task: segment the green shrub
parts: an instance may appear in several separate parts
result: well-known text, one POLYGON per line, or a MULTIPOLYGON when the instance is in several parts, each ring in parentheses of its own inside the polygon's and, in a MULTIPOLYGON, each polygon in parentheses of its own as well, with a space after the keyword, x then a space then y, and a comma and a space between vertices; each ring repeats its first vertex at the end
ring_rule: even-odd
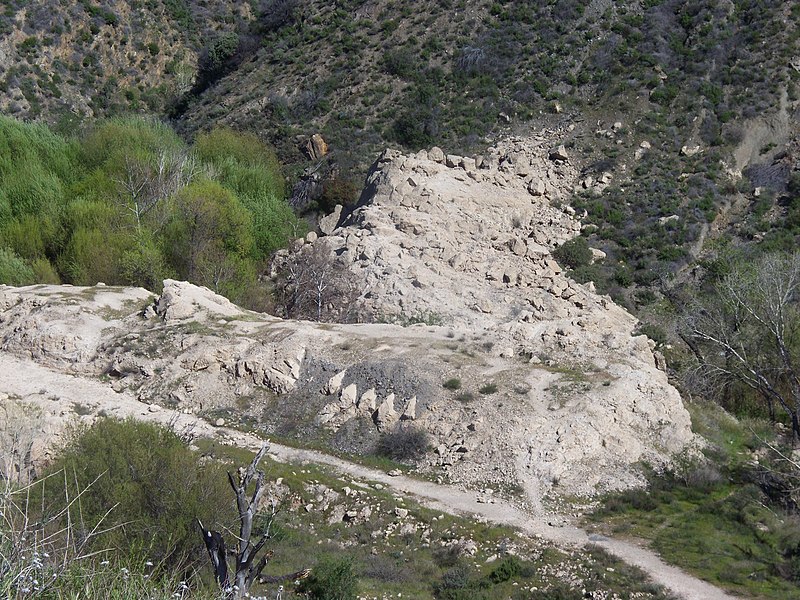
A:
POLYGON ((224 186, 234 192, 252 215, 255 249, 257 258, 265 258, 279 248, 283 247, 292 239, 305 232, 304 225, 296 217, 284 199, 284 179, 274 150, 259 140, 256 135, 239 133, 227 128, 218 128, 206 134, 199 135, 193 147, 200 159, 213 165, 218 173, 218 180, 224 186))
POLYGON ((17 218, 10 220, 0 232, 0 243, 12 249, 21 257, 27 260, 32 260, 45 255, 45 249, 55 237, 56 224, 54 220, 45 215, 38 216, 30 214, 24 214, 17 218))
POLYGON ((102 121, 90 130, 80 141, 79 159, 85 168, 84 173, 91 176, 97 167, 114 178, 120 178, 125 172, 126 164, 129 159, 154 160, 163 152, 176 152, 185 149, 185 144, 169 126, 153 118, 125 117, 102 121))
POLYGON ((13 119, 0 116, 0 228, 11 215, 31 214, 36 215, 57 213, 64 198, 64 182, 70 182, 74 176, 74 146, 52 132, 44 125, 24 124, 13 119))
POLYGON ((460 389, 461 385, 461 380, 458 378, 451 378, 444 382, 443 387, 449 390, 455 390, 460 389))
POLYGON ((179 277, 208 287, 236 301, 247 285, 256 281, 255 268, 250 257, 253 250, 253 222, 250 214, 234 194, 217 183, 209 180, 199 180, 182 189, 169 203, 169 219, 160 236, 160 243, 165 255, 179 277))
POLYGON ((351 180, 337 177, 331 180, 327 180, 323 185, 323 190, 321 196, 317 201, 318 209, 322 212, 328 214, 333 211, 336 205, 339 204, 346 207, 354 205, 359 198, 360 188, 356 183, 351 180))
POLYGON ((125 236, 105 229, 95 228, 79 228, 71 236, 64 252, 59 259, 59 268, 67 277, 70 282, 76 285, 95 285, 98 281, 113 285, 121 283, 119 275, 120 260, 126 240, 125 236))
POLYGON ((34 274, 32 269, 18 256, 11 250, 7 248, 0 248, 0 284, 14 285, 16 286, 34 283, 34 274))
POLYGON ((587 266, 591 263, 592 257, 591 250, 585 238, 581 237, 577 237, 564 243, 553 251, 553 255, 559 263, 571 269, 576 269, 587 266))
POLYGON ((505 582, 517 577, 522 573, 522 565, 518 558, 512 555, 505 558, 493 569, 489 576, 489 580, 494 584, 505 582))
POLYGON ((214 72, 219 70, 224 66, 227 61, 235 55, 239 45, 239 36, 234 32, 223 32, 209 44, 206 49, 203 58, 203 70, 210 72, 214 72))
POLYGON ((638 328, 637 334, 645 335, 652 340, 659 346, 666 344, 668 340, 666 331, 661 326, 650 323, 643 323, 638 328))
POLYGON ((498 390, 498 386, 495 382, 491 382, 484 385, 479 389, 479 393, 486 395, 495 394, 498 390))
MULTIPOLYGON (((220 467, 212 463, 201 463, 200 455, 189 450, 176 434, 162 426, 131 420, 100 419, 90 428, 77 429, 69 439, 59 457, 49 468, 48 473, 65 472, 62 478, 71 499, 81 490, 80 513, 75 509, 71 513, 75 535, 85 535, 98 524, 107 531, 96 539, 96 550, 114 549, 122 556, 144 555, 167 569, 186 567, 204 556, 204 546, 194 520, 199 517, 206 525, 229 526, 236 521, 225 476, 220 467)), ((66 501, 64 485, 53 485, 52 481, 39 487, 45 506, 63 506, 66 501)))
POLYGON ((44 258, 38 258, 31 262, 31 267, 33 274, 33 280, 35 283, 50 284, 60 284, 61 282, 60 276, 48 259, 44 258))
POLYGON ((357 596, 358 580, 353 570, 352 561, 348 558, 338 558, 328 557, 319 562, 307 579, 301 583, 298 591, 312 600, 354 600, 357 596))

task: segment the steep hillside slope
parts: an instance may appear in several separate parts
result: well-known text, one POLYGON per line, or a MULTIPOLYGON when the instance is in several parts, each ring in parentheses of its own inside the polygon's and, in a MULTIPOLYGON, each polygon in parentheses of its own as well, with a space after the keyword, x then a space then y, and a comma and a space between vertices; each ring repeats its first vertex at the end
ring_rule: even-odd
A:
POLYGON ((83 118, 102 117, 127 112, 163 113, 168 105, 193 87, 205 49, 223 32, 231 32, 252 18, 251 4, 225 1, 197 2, 189 0, 162 0, 143 2, 123 2, 118 0, 43 2, 13 0, 4 3, 4 12, 0 13, 0 111, 19 118, 40 119, 68 128, 83 118))
POLYGON ((550 3, 356 0, 336 3, 267 2, 264 6, 295 6, 290 17, 258 31, 263 46, 213 86, 188 101, 179 123, 189 134, 215 121, 256 130, 276 145, 284 159, 322 179, 360 181, 366 160, 392 142, 415 150, 436 144, 448 151, 466 155, 481 149, 484 140, 551 125, 566 116, 576 129, 563 142, 581 158, 582 180, 595 181, 609 171, 616 180, 600 195, 592 184, 576 189, 575 207, 588 211, 586 236, 607 253, 608 261, 581 275, 631 307, 651 303, 653 283, 708 254, 711 240, 733 233, 735 239, 772 248, 789 248, 799 240, 789 183, 799 168, 797 154, 800 65, 798 6, 781 0, 719 2, 708 0, 652 0, 636 2, 561 0, 550 3), (322 166, 306 159, 306 143, 313 133, 321 133, 331 148, 322 166), (740 207, 739 213, 759 215, 740 230, 730 230, 732 206, 740 207))

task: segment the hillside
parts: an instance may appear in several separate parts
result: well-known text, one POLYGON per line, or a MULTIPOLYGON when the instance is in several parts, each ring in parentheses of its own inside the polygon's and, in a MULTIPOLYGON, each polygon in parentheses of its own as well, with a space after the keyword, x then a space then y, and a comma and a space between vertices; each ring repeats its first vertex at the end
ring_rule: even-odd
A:
POLYGON ((13 0, 4 3, 0 19, 0 109, 4 114, 24 119, 39 119, 59 125, 65 131, 71 131, 83 121, 131 112, 162 114, 178 98, 192 88, 204 56, 203 49, 217 37, 252 19, 251 4, 224 1, 194 2, 183 0, 160 0, 144 2, 73 0, 59 3, 13 0))
POLYGON ((105 116, 128 110, 169 114, 187 137, 221 124, 252 132, 275 145, 296 186, 296 203, 306 207, 308 193, 325 210, 354 200, 371 159, 390 145, 415 150, 434 145, 465 156, 504 136, 565 122, 575 126, 564 140, 581 175, 572 205, 586 211, 584 236, 609 255, 606 262, 577 274, 642 314, 650 313, 660 280, 728 247, 791 248, 798 243, 798 82, 800 75, 797 4, 778 0, 745 0, 734 3, 705 0, 657 0, 616 2, 565 0, 543 3, 431 0, 421 2, 373 0, 312 1, 266 0, 256 3, 147 2, 126 9, 127 3, 73 3, 56 12, 8 4, 3 21, 1 106, 16 116, 50 120, 105 116), (331 152, 320 161, 310 160, 306 148, 311 134, 322 134, 331 152), (600 194, 595 182, 613 177, 600 194))

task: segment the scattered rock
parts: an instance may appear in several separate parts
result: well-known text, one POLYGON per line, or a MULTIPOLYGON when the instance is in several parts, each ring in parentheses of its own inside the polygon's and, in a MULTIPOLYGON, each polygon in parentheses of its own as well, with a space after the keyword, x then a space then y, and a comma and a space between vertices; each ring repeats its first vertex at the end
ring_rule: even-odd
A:
POLYGON ((343 208, 342 205, 337 204, 335 207, 333 212, 319 221, 318 227, 321 233, 326 236, 331 236, 338 226, 341 218, 343 208))
POLYGON ((569 158, 565 146, 562 144, 553 149, 549 153, 549 159, 556 161, 561 161, 565 162, 569 160, 569 158))
POLYGON ((689 157, 693 156, 697 154, 701 151, 701 146, 696 144, 692 145, 687 144, 681 147, 680 154, 683 156, 689 157))
POLYGON ((346 372, 346 370, 342 370, 330 378, 324 387, 322 392, 327 395, 333 395, 339 392, 341 388, 346 372))
POLYGON ((311 136, 305 148, 307 154, 311 160, 318 160, 327 155, 329 150, 328 145, 324 139, 320 134, 316 133, 311 136))
POLYGON ((394 394, 389 394, 386 398, 380 405, 377 410, 375 416, 375 422, 379 431, 384 431, 398 420, 398 416, 394 408, 394 394))
POLYGON ((437 147, 432 147, 428 152, 428 159, 433 162, 442 163, 445 159, 445 155, 441 148, 437 147))
POLYGON ((340 397, 340 401, 343 406, 355 405, 358 397, 357 394, 357 387, 355 383, 351 383, 343 389, 341 391, 340 397))

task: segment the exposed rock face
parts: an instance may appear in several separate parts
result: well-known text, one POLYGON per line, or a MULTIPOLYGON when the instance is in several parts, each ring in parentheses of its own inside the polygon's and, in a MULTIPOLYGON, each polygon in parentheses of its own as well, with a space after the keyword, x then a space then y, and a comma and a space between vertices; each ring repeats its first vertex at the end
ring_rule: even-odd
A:
POLYGON ((534 505, 549 488, 565 494, 590 494, 599 489, 623 488, 641 481, 636 463, 663 464, 693 443, 688 414, 657 364, 647 338, 633 335, 636 319, 606 298, 566 278, 549 252, 580 231, 572 211, 551 205, 576 185, 578 172, 570 163, 551 159, 550 149, 559 145, 557 132, 537 138, 512 139, 476 158, 447 156, 437 149, 411 156, 388 150, 374 166, 358 208, 318 239, 307 238, 305 246, 321 244, 364 283, 356 308, 364 321, 418 322, 410 327, 380 323, 347 325, 286 321, 240 309, 205 288, 168 280, 158 300, 143 290, 41 286, 16 289, 0 286, 0 349, 55 368, 92 376, 107 374, 114 389, 133 390, 141 402, 175 407, 234 422, 244 414, 262 430, 301 437, 327 432, 332 444, 351 451, 370 451, 380 432, 407 425, 428 430, 434 450, 420 467, 446 479, 481 488, 522 483, 534 505), (443 382, 457 379, 459 390, 444 389, 443 382))
POLYGON ((476 159, 443 155, 438 148, 409 157, 392 150, 386 151, 371 170, 360 206, 343 220, 338 211, 323 219, 326 248, 348 262, 362 283, 361 313, 364 320, 439 321, 457 326, 484 327, 486 312, 496 313, 495 321, 506 322, 521 311, 532 311, 554 317, 568 316, 569 307, 582 300, 582 290, 564 279, 553 285, 560 269, 550 256, 550 250, 578 234, 581 226, 567 206, 563 211, 550 205, 568 194, 577 176, 577 170, 568 164, 556 164, 549 159, 548 142, 545 138, 512 139, 488 152, 478 169, 476 159), (575 301, 564 303, 560 297, 568 288, 575 301))
POLYGON ((328 145, 324 139, 320 134, 317 133, 312 135, 306 145, 306 154, 313 160, 318 160, 327 155, 329 150, 328 145))

